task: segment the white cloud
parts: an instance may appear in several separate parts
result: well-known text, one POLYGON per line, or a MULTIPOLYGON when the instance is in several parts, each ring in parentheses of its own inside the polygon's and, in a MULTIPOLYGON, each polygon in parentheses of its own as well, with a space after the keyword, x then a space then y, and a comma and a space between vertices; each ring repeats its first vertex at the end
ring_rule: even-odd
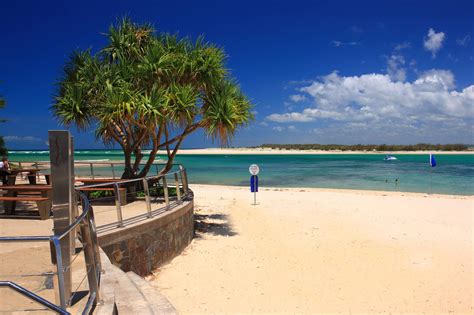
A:
POLYGON ((404 43, 397 44, 394 49, 395 51, 399 51, 404 49, 411 48, 411 43, 409 42, 402 42, 404 43))
POLYGON ((288 127, 278 126, 272 127, 272 130, 279 132, 287 131, 292 132, 297 131, 297 128, 293 125, 289 125, 288 127))
POLYGON ((360 42, 353 41, 349 42, 344 42, 336 40, 332 40, 329 44, 335 47, 352 46, 356 46, 360 45, 360 42))
POLYGON ((461 46, 465 46, 470 42, 471 38, 469 34, 468 34, 463 37, 456 40, 456 43, 461 46))
POLYGON ((343 128, 348 137, 357 137, 358 133, 362 134, 366 133, 368 138, 379 137, 395 137, 404 133, 408 137, 420 136, 420 141, 432 135, 460 137, 451 141, 458 142, 463 136, 465 140, 468 134, 472 134, 472 123, 474 119, 474 84, 461 90, 455 90, 455 82, 453 74, 449 71, 433 69, 423 73, 415 80, 411 82, 402 82, 392 78, 389 74, 368 74, 346 77, 334 72, 299 89, 308 94, 314 105, 298 112, 274 113, 266 117, 266 120, 282 123, 289 122, 311 122, 316 121, 326 127, 318 129, 318 134, 329 134, 343 128))
POLYGON ((37 137, 31 136, 4 136, 3 139, 9 142, 38 142, 42 141, 42 139, 37 137))
POLYGON ((388 58, 387 63, 387 72, 392 80, 396 81, 400 81, 404 82, 406 79, 406 69, 402 67, 405 63, 405 58, 401 55, 392 55, 388 58))
POLYGON ((427 35, 424 40, 424 48, 432 53, 432 57, 435 58, 438 51, 442 46, 445 38, 445 33, 442 32, 436 33, 434 29, 430 28, 427 35))
POLYGON ((290 95, 290 97, 289 97, 291 101, 295 103, 302 102, 306 100, 306 96, 305 95, 297 94, 293 94, 295 95, 290 95))
POLYGON ((307 122, 315 120, 311 117, 308 117, 302 113, 292 112, 293 113, 277 114, 273 114, 269 115, 266 119, 276 122, 290 122, 288 121, 295 122, 307 122))

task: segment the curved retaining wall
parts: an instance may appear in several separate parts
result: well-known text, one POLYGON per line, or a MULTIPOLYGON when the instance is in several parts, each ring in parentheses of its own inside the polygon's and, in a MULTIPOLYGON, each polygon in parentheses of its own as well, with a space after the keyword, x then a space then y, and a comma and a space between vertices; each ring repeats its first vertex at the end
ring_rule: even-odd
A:
POLYGON ((138 222, 131 225, 105 232, 98 235, 100 245, 113 264, 119 267, 125 272, 132 271, 143 277, 149 275, 155 269, 179 255, 188 244, 192 241, 194 234, 194 204, 192 199, 184 202, 178 206, 155 217, 138 222))

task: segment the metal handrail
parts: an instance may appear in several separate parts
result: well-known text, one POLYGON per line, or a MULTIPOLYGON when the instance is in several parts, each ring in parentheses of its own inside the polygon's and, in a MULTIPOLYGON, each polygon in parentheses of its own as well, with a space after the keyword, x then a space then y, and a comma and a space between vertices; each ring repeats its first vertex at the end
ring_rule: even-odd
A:
POLYGON ((81 192, 77 192, 82 203, 82 213, 68 227, 62 234, 49 236, 29 236, 7 237, 0 237, 0 242, 32 242, 49 241, 52 254, 53 262, 56 266, 57 271, 59 298, 59 306, 42 298, 30 291, 10 281, 1 281, 0 285, 7 286, 49 308, 54 307, 54 310, 62 314, 70 314, 65 310, 69 304, 69 298, 66 296, 64 275, 65 267, 62 260, 60 240, 71 232, 80 225, 82 236, 85 240, 86 244, 86 248, 84 253, 86 260, 86 264, 91 264, 91 267, 87 274, 89 286, 90 295, 86 306, 89 310, 92 306, 100 301, 100 278, 101 266, 99 254, 97 238, 93 216, 93 210, 86 196, 81 192))
POLYGON ((84 185, 76 187, 77 189, 86 188, 97 188, 114 186, 114 194, 117 217, 117 222, 108 223, 97 227, 101 230, 115 225, 116 227, 123 228, 125 222, 135 222, 137 218, 142 217, 151 218, 157 210, 152 211, 151 208, 150 191, 148 185, 148 181, 153 180, 162 180, 164 192, 165 206, 158 210, 170 210, 170 201, 168 189, 168 183, 166 177, 170 177, 174 180, 174 184, 177 194, 176 203, 180 204, 184 199, 188 197, 190 191, 188 185, 186 170, 180 163, 177 171, 162 174, 139 178, 123 180, 113 182, 84 185), (146 209, 146 213, 124 220, 122 210, 122 202, 119 189, 121 185, 133 183, 138 183, 143 182, 145 197, 146 209), (185 193, 183 195, 180 191, 181 187, 185 193))
MULTIPOLYGON (((90 175, 93 179, 96 175, 94 171, 94 165, 103 166, 111 166, 112 176, 113 180, 116 178, 115 169, 114 167, 117 165, 123 165, 123 161, 92 161, 85 160, 81 161, 75 161, 73 165, 89 165, 90 169, 90 175)), ((29 163, 34 165, 37 167, 42 164, 50 164, 50 161, 13 161, 12 159, 11 163, 17 163, 21 167, 23 163, 29 163)), ((151 166, 155 166, 156 173, 160 172, 159 171, 157 166, 167 164, 164 162, 153 162, 151 166)), ((178 163, 174 163, 171 165, 182 167, 182 165, 178 163)), ((139 165, 145 165, 147 162, 140 162, 139 165)))
MULTIPOLYGON (((81 240, 85 242, 84 251, 89 289, 89 296, 82 314, 85 314, 89 312, 95 304, 100 303, 100 283, 101 265, 99 248, 94 219, 93 210, 89 200, 85 194, 79 190, 82 187, 100 187, 114 185, 118 188, 119 185, 142 181, 144 185, 147 207, 145 216, 150 219, 156 211, 151 211, 150 196, 148 185, 148 180, 158 180, 162 179, 163 183, 166 210, 170 209, 168 186, 166 176, 173 176, 177 193, 176 204, 180 204, 190 193, 186 172, 183 166, 179 164, 179 170, 174 172, 152 176, 109 183, 103 183, 76 187, 75 189, 82 205, 82 213, 75 218, 74 222, 70 224, 62 234, 49 236, 29 236, 7 237, 0 237, 0 242, 34 242, 49 241, 52 259, 57 269, 56 274, 58 282, 58 300, 55 304, 16 284, 10 281, 0 281, 0 286, 7 286, 49 308, 61 314, 69 314, 66 309, 69 305, 70 297, 66 296, 65 277, 65 270, 71 266, 64 266, 62 257, 60 240, 80 226, 81 232, 81 240), (179 193, 182 186, 184 194, 179 193)), ((115 196, 119 221, 117 222, 119 227, 123 227, 122 210, 120 204, 120 195, 117 188, 115 196)))

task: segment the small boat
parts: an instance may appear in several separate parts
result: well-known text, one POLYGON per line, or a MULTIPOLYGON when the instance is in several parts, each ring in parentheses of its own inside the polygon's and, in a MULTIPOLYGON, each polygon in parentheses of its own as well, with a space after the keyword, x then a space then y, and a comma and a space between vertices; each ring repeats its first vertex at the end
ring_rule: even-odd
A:
POLYGON ((390 161, 397 160, 397 158, 393 156, 387 155, 384 157, 385 162, 386 161, 390 161))

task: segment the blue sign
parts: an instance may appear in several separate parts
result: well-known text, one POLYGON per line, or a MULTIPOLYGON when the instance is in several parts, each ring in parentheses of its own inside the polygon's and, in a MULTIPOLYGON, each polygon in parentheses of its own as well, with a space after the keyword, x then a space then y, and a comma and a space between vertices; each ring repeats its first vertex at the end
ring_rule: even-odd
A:
POLYGON ((433 154, 430 154, 430 160, 429 158, 430 166, 432 167, 436 167, 437 164, 435 158, 433 154))
POLYGON ((256 175, 252 175, 250 179, 250 186, 251 192, 258 192, 258 176, 256 175))

